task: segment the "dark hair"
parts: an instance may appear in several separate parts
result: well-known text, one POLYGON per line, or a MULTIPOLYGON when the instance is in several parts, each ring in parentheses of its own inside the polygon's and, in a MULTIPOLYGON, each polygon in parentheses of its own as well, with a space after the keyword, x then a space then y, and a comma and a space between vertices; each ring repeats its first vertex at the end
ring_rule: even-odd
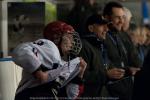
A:
POLYGON ((112 1, 113 2, 108 2, 105 6, 103 10, 103 16, 109 15, 108 16, 112 15, 112 8, 116 7, 117 8, 123 8, 123 5, 122 4, 118 2, 112 1))
POLYGON ((88 26, 90 25, 97 24, 101 25, 106 24, 108 24, 110 22, 102 16, 102 14, 93 13, 93 14, 86 19, 85 28, 86 32, 89 32, 88 26))

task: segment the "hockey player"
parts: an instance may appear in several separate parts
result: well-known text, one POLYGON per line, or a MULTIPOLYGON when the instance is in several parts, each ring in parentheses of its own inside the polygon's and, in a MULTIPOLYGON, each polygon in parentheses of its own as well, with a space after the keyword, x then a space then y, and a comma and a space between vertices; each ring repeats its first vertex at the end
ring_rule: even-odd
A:
MULTIPOLYGON (((21 44, 15 48, 13 55, 14 61, 15 63, 23 68, 22 77, 22 79, 20 83, 16 92, 15 100, 22 100, 43 99, 58 99, 57 97, 58 91, 65 87, 66 96, 71 98, 74 99, 78 96, 79 92, 79 85, 83 76, 86 67, 86 63, 83 59, 78 57, 72 60, 71 61, 69 56, 70 54, 77 55, 80 51, 82 46, 79 37, 71 26, 63 22, 59 21, 54 21, 56 22, 49 23, 45 28, 43 34, 45 39, 40 39, 33 42, 29 42, 21 44), (69 81, 73 80, 73 82, 72 83, 69 81)), ((60 95, 63 96, 65 95, 60 95)))

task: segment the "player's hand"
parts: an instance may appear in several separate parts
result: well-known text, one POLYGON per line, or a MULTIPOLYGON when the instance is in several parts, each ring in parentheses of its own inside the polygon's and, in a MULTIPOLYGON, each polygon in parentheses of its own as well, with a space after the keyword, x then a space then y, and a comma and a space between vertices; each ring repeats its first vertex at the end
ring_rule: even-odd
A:
POLYGON ((87 66, 87 64, 81 56, 80 59, 80 64, 79 71, 80 69, 79 76, 80 77, 82 78, 84 74, 84 72, 87 66))
POLYGON ((48 80, 48 72, 44 72, 40 70, 38 72, 37 70, 34 74, 35 78, 36 78, 43 83, 47 82, 48 80))

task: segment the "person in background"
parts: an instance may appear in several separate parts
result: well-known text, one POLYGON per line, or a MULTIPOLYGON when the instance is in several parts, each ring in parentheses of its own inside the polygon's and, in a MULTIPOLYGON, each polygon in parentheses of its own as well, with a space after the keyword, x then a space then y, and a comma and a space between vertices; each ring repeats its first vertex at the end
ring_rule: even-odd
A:
POLYGON ((125 20, 123 24, 122 31, 125 32, 127 31, 130 26, 132 15, 131 11, 127 8, 125 7, 123 7, 123 8, 125 15, 124 19, 125 17, 124 21, 125 20))
POLYGON ((72 61, 73 64, 71 64, 71 60, 67 58, 69 58, 69 55, 71 52, 78 53, 72 48, 81 49, 81 45, 75 45, 77 41, 74 40, 77 40, 81 43, 79 38, 74 39, 73 35, 77 35, 74 30, 71 26, 63 22, 59 21, 55 21, 50 23, 45 27, 43 34, 45 39, 40 39, 33 42, 29 42, 21 44, 15 48, 13 54, 14 62, 18 65, 23 68, 22 77, 21 81, 17 89, 16 93, 15 100, 27 100, 45 98, 51 99, 55 99, 57 100, 58 98, 59 92, 61 95, 61 88, 66 88, 66 91, 63 91, 63 93, 66 92, 66 96, 62 95, 67 98, 75 99, 78 96, 79 92, 79 88, 78 84, 80 84, 86 67, 86 62, 81 58, 77 58, 72 61), (74 83, 70 83, 71 79, 74 78, 74 83), (70 80, 68 79, 72 76, 70 80))
POLYGON ((86 19, 94 13, 98 13, 101 9, 100 6, 99 8, 96 2, 96 0, 74 0, 74 4, 75 2, 74 6, 69 13, 67 17, 67 22, 74 27, 75 30, 81 34, 79 34, 81 37, 84 33, 84 28, 86 19))
POLYGON ((107 59, 103 56, 107 56, 104 54, 106 53, 104 44, 103 43, 106 37, 106 34, 108 30, 107 24, 110 23, 105 19, 104 19, 102 15, 96 14, 94 14, 87 18, 85 29, 86 33, 83 37, 82 40, 83 46, 80 53, 80 56, 84 58, 87 63, 87 68, 84 75, 84 91, 82 96, 84 100, 84 97, 97 97, 97 99, 101 99, 101 91, 103 86, 104 86, 106 79, 107 76, 106 75, 105 68, 108 62, 106 61, 107 59))
POLYGON ((133 30, 131 29, 137 26, 132 22, 131 23, 132 14, 130 10, 128 8, 124 7, 123 8, 125 17, 124 18, 124 22, 122 27, 122 31, 120 35, 119 33, 121 40, 122 40, 125 47, 128 52, 128 53, 127 57, 128 55, 128 60, 129 66, 140 67, 142 67, 142 62, 138 55, 137 49, 133 44, 129 36, 129 29, 133 30))
POLYGON ((136 27, 130 27, 128 31, 128 34, 131 40, 133 45, 135 46, 133 47, 136 47, 138 53, 138 57, 140 60, 140 61, 142 64, 143 65, 145 55, 144 52, 144 44, 147 38, 146 33, 147 35, 147 31, 145 27, 141 26, 142 27, 138 26, 134 26, 136 27))
POLYGON ((141 58, 143 62, 142 63, 144 62, 144 59, 146 55, 146 52, 144 50, 144 44, 145 44, 147 40, 147 35, 148 37, 147 33, 148 33, 146 29, 146 27, 142 26, 137 29, 137 33, 139 33, 139 43, 138 47, 140 58, 141 58))
POLYGON ((136 74, 136 72, 140 69, 133 66, 129 66, 128 53, 119 34, 121 34, 122 28, 125 20, 125 15, 123 7, 119 2, 111 1, 113 2, 108 2, 105 6, 103 10, 103 14, 105 18, 112 22, 113 23, 109 24, 109 29, 105 42, 109 59, 113 65, 114 66, 110 67, 108 71, 107 70, 108 77, 107 84, 106 82, 106 87, 111 97, 118 97, 119 100, 131 100, 133 83, 132 76, 136 74))
POLYGON ((129 37, 127 31, 128 33, 128 30, 130 26, 131 25, 134 23, 131 23, 132 14, 128 8, 124 7, 123 6, 124 14, 124 20, 121 31, 123 32, 120 34, 122 41, 126 43, 127 42, 128 42, 129 37))

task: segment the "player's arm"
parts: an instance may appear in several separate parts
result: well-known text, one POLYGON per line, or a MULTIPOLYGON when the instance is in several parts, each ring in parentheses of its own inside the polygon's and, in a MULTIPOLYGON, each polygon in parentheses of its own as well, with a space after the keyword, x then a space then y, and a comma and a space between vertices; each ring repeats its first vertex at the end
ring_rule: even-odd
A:
MULTIPOLYGON (((59 77, 61 72, 66 72, 67 69, 68 71, 68 69, 67 65, 66 67, 57 67, 57 68, 46 71, 44 69, 45 67, 41 64, 39 68, 35 71, 33 73, 34 76, 42 82, 47 82, 52 81, 59 77)), ((81 57, 80 60, 80 64, 79 71, 80 69, 78 77, 82 78, 86 67, 86 63, 81 57)))
POLYGON ((42 64, 37 70, 33 72, 34 77, 41 81, 43 83, 55 80, 60 74, 60 72, 64 69, 62 67, 58 67, 55 69, 49 70, 47 71, 43 70, 44 66, 42 64))

